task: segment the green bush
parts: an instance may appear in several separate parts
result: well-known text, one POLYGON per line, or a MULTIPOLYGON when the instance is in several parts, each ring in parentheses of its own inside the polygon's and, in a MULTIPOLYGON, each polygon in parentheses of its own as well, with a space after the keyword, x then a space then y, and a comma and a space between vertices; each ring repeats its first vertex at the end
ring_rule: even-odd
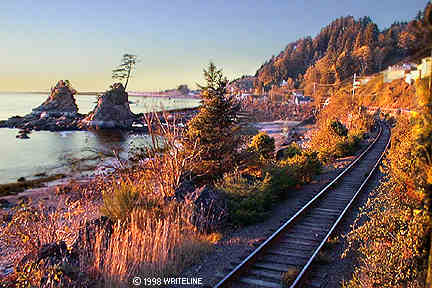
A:
POLYGON ((292 157, 279 162, 279 166, 285 167, 291 171, 292 176, 295 180, 296 184, 302 184, 310 182, 313 176, 321 172, 322 164, 318 156, 318 152, 312 152, 306 151, 308 152, 303 152, 292 157))
POLYGON ((302 153, 301 147, 297 144, 296 143, 292 143, 283 149, 283 155, 280 157, 283 159, 291 158, 302 153))
POLYGON ((228 200, 229 215, 231 223, 238 225, 246 225, 258 222, 265 218, 273 207, 274 203, 285 198, 290 194, 297 185, 309 182, 315 174, 319 173, 322 165, 317 156, 317 153, 301 151, 299 146, 292 146, 294 152, 292 157, 279 162, 267 162, 267 166, 261 168, 263 177, 255 177, 243 171, 243 175, 238 172, 229 173, 224 175, 223 179, 216 184, 217 188, 224 192, 228 200))
POLYGON ((224 192, 228 199, 228 205, 230 221, 236 225, 246 225, 255 223, 261 220, 267 215, 277 198, 275 194, 274 196, 268 188, 267 190, 268 182, 267 177, 263 180, 257 179, 253 180, 247 179, 236 172, 232 173, 226 174, 223 179, 215 186, 224 192))
POLYGON ((267 180, 268 184, 266 187, 266 191, 274 195, 279 199, 285 198, 291 188, 295 186, 299 183, 295 176, 293 169, 289 165, 284 167, 273 167, 266 175, 267 180))
POLYGON ((261 178, 249 177, 245 177, 236 172, 224 176, 223 180, 219 181, 216 187, 224 192, 227 197, 230 221, 236 225, 249 225, 263 220, 268 214, 275 202, 286 196, 288 191, 297 184, 290 167, 272 167, 265 172, 265 177, 261 178))
POLYGON ((275 141, 273 137, 271 137, 264 132, 260 132, 260 133, 254 136, 250 144, 249 145, 249 150, 255 153, 259 156, 260 159, 266 159, 266 160, 270 159, 274 157, 275 143, 275 141))
POLYGON ((337 144, 336 147, 335 156, 338 157, 342 157, 349 156, 353 155, 356 151, 358 151, 360 147, 361 137, 357 136, 348 136, 344 141, 337 144))
POLYGON ((333 122, 332 120, 331 127, 332 129, 337 135, 342 136, 347 136, 348 134, 348 129, 338 120, 334 120, 333 122))
POLYGON ((114 221, 118 221, 124 222, 128 221, 131 213, 139 204, 139 192, 136 185, 132 185, 124 181, 119 182, 121 183, 113 183, 113 187, 111 192, 107 191, 103 193, 103 204, 101 208, 101 213, 108 217, 114 221))

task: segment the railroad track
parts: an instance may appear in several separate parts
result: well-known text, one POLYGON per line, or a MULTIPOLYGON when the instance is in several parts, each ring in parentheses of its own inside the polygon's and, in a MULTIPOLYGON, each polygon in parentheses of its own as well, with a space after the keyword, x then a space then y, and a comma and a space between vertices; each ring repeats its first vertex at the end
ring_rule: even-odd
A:
POLYGON ((279 228, 247 257, 235 267, 214 286, 214 288, 229 287, 266 287, 270 288, 285 287, 293 288, 298 287, 325 287, 326 280, 324 275, 314 275, 310 268, 334 230, 341 221, 367 183, 381 161, 390 143, 390 130, 382 123, 378 136, 351 164, 279 228), (282 286, 282 277, 288 270, 291 275, 291 280, 289 286, 282 286))

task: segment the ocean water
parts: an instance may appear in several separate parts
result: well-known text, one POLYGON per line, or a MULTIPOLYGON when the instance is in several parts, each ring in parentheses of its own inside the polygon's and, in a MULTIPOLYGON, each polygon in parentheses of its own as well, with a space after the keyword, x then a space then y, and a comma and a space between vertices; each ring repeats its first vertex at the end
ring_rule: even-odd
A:
MULTIPOLYGON (((146 145, 151 142, 148 135, 138 135, 123 131, 72 131, 62 132, 34 131, 29 135, 31 139, 16 139, 18 129, 0 128, 0 184, 14 182, 21 177, 32 179, 36 174, 43 173, 49 175, 57 173, 63 173, 70 174, 80 170, 90 169, 100 162, 106 161, 106 156, 115 152, 120 158, 127 159, 129 152, 135 147, 146 145), (85 161, 77 161, 81 159, 88 159, 85 161)), ((40 94, 8 93, 0 93, 0 121, 16 115, 23 116, 42 103, 49 96, 40 94)), ((129 96, 131 110, 136 113, 174 109, 179 108, 198 107, 199 99, 185 99, 129 96)), ((84 114, 90 112, 96 105, 96 96, 80 95, 76 97, 79 112, 84 114)))

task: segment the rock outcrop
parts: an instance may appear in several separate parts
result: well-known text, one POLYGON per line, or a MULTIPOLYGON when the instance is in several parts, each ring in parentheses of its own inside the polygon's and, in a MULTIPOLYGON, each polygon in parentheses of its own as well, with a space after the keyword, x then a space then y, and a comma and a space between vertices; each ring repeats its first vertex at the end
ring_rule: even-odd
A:
POLYGON ((70 249, 68 249, 64 241, 46 244, 26 255, 19 261, 15 267, 16 275, 9 273, 8 278, 4 283, 9 287, 15 287, 16 277, 18 274, 24 275, 35 272, 40 273, 41 279, 37 287, 49 288, 58 287, 73 288, 96 287, 100 281, 98 271, 102 271, 104 258, 95 259, 96 248, 98 255, 105 255, 108 248, 110 238, 113 231, 113 223, 106 217, 102 217, 86 222, 85 227, 81 228, 79 232, 78 237, 70 249), (92 267, 96 268, 91 275, 84 270, 85 267, 92 267), (98 240, 100 236, 100 243, 98 240))
MULTIPOLYGON (((50 95, 46 101, 36 108, 33 109, 31 113, 24 116, 15 116, 11 117, 7 120, 0 120, 0 128, 15 128, 23 130, 16 137, 20 139, 27 139, 32 130, 66 131, 71 130, 86 130, 90 128, 117 129, 125 129, 141 133, 149 131, 143 119, 144 113, 136 114, 131 112, 128 100, 128 94, 121 83, 114 84, 111 89, 99 96, 97 105, 90 114, 85 115, 78 113, 78 108, 75 102, 74 96, 76 92, 67 82, 60 80, 52 90, 50 95)), ((176 116, 170 116, 168 121, 174 122, 174 118, 177 125, 185 126, 187 122, 197 113, 197 110, 191 109, 181 109, 171 112, 172 115, 176 114, 176 116)), ((163 124, 166 120, 161 112, 157 114, 163 124)))
POLYGON ((123 129, 131 127, 133 123, 137 118, 137 116, 131 112, 128 100, 128 94, 121 83, 117 83, 113 85, 112 89, 99 96, 98 103, 94 110, 88 114, 88 115, 82 122, 82 127, 93 128, 100 128, 104 129, 109 128, 119 128, 123 129))
POLYGON ((174 200, 187 203, 192 207, 191 221, 197 229, 204 232, 208 232, 217 230, 224 226, 228 218, 228 210, 226 198, 223 192, 210 185, 197 186, 191 179, 184 179, 175 191, 174 197, 167 200, 174 200))
POLYGON ((185 200, 193 205, 194 208, 191 221, 200 231, 208 232, 217 230, 224 226, 228 218, 228 209, 225 195, 221 191, 210 185, 204 185, 194 190, 193 192, 186 195, 185 200))
POLYGON ((32 113, 40 115, 44 112, 45 117, 49 116, 53 116, 74 115, 78 113, 78 107, 76 104, 74 96, 77 92, 77 91, 70 87, 68 83, 62 80, 60 80, 51 90, 49 98, 39 106, 33 109, 32 113))
POLYGON ((33 130, 63 131, 74 130, 79 130, 81 129, 78 125, 84 117, 84 116, 78 113, 74 115, 65 113, 64 115, 53 112, 54 113, 44 111, 40 114, 35 113, 31 113, 22 117, 20 116, 16 116, 12 117, 5 121, 0 121, 0 128, 15 128, 22 129, 23 132, 18 133, 17 138, 26 139, 29 133, 33 130))
POLYGON ((78 113, 78 108, 76 104, 74 96, 77 92, 72 88, 70 86, 67 81, 60 80, 51 90, 50 97, 39 106, 33 109, 31 113, 24 116, 14 116, 5 121, 0 121, 0 127, 15 128, 22 129, 16 138, 27 139, 31 130, 43 130, 56 131, 75 130, 79 129, 78 125, 84 116, 78 113))
MULTIPOLYGON (((99 255, 105 255, 109 247, 109 242, 114 229, 112 221, 106 216, 102 216, 99 218, 95 219, 86 222, 85 227, 81 228, 79 232, 78 236, 73 246, 73 251, 80 251, 80 254, 87 263, 92 264, 96 263, 95 255, 95 251, 98 250, 99 255), (99 245, 97 245, 97 237, 101 237, 99 239, 99 245)), ((98 259, 98 268, 102 271, 104 258, 100 258, 102 259, 98 259)))
POLYGON ((16 271, 21 274, 34 273, 29 267, 36 267, 41 275, 41 280, 38 287, 48 288, 55 287, 65 287, 69 288, 88 287, 89 281, 79 273, 80 269, 79 256, 77 251, 69 251, 64 241, 60 241, 59 243, 51 243, 43 245, 40 249, 23 257, 16 267, 16 271))

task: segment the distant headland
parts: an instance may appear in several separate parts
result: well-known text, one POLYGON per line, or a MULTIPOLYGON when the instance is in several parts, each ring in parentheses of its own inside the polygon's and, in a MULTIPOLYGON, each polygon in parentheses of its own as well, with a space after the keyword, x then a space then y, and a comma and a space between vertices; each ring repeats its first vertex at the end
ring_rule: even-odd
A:
MULTIPOLYGON (((175 89, 169 89, 161 91, 127 91, 129 96, 148 97, 181 98, 196 98, 196 99, 200 98, 199 93, 200 95, 200 90, 191 90, 187 89, 183 90, 180 88, 175 89)), ((0 91, 0 94, 11 94, 9 93, 18 94, 34 94, 45 95, 50 93, 50 90, 44 91, 0 91)), ((94 96, 100 95, 104 93, 104 91, 77 91, 75 95, 79 96, 80 95, 96 95, 94 96)), ((181 85, 178 87, 187 86, 185 85, 181 85)))

